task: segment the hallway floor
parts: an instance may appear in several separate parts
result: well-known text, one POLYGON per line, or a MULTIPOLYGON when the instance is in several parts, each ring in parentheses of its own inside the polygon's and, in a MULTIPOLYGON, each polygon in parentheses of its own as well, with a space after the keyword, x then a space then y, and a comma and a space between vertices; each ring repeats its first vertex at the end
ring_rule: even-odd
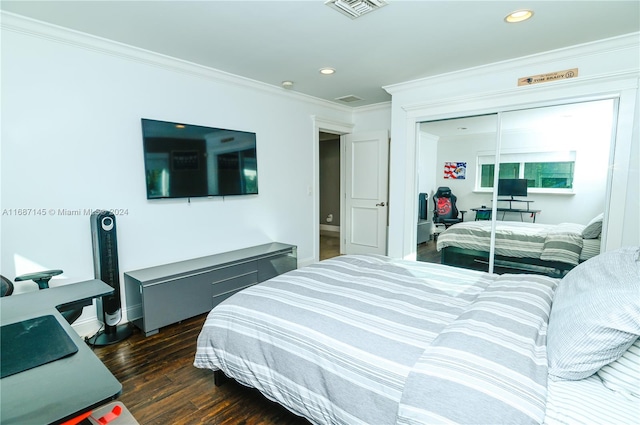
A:
MULTIPOLYGON (((335 232, 322 232, 320 236, 320 260, 331 258, 340 255, 340 248, 339 233, 335 232)), ((431 240, 417 246, 417 261, 421 261, 435 263, 440 263, 440 254, 436 249, 436 241, 431 240)))
POLYGON ((322 260, 335 257, 340 255, 340 249, 339 232, 321 232, 320 237, 320 260, 322 260))

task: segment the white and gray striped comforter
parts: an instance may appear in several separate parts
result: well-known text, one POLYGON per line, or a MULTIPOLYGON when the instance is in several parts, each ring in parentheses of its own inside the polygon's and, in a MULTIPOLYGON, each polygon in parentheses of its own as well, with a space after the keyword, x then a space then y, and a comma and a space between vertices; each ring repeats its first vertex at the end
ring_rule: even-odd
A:
MULTIPOLYGON (((563 262, 572 265, 578 265, 583 247, 582 232, 586 226, 574 223, 546 224, 522 222, 509 222, 497 221, 496 225, 495 254, 516 258, 531 258, 549 261, 563 262)), ((437 251, 447 247, 454 247, 485 252, 489 252, 491 229, 491 221, 470 221, 456 224, 439 234, 437 241, 437 251)))
POLYGON ((544 417, 547 375, 546 348, 546 326, 556 280, 542 276, 496 275, 433 264, 396 260, 381 256, 342 256, 293 271, 239 292, 214 308, 207 318, 198 340, 194 365, 200 368, 221 369, 229 376, 244 384, 258 389, 269 398, 317 424, 412 424, 446 421, 458 423, 541 423, 544 417))

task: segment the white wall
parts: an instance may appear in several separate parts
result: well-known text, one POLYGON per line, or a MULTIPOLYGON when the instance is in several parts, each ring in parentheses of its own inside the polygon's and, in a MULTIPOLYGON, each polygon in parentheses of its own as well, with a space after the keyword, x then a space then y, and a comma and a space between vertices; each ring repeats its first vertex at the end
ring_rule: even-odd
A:
POLYGON ((354 109, 353 117, 354 127, 354 132, 362 132, 380 130, 391 130, 391 103, 381 103, 383 104, 378 104, 354 109))
POLYGON ((396 257, 415 258, 415 212, 416 177, 414 161, 416 153, 416 122, 521 109, 533 106, 545 106, 570 102, 607 98, 619 99, 620 109, 616 122, 615 149, 611 166, 611 188, 607 200, 610 206, 606 212, 606 234, 605 249, 609 250, 621 245, 640 244, 640 208, 637 173, 640 163, 637 146, 639 142, 637 119, 640 52, 640 38, 637 33, 630 35, 471 69, 386 87, 392 95, 392 138, 390 166, 390 203, 389 254, 396 257), (579 68, 579 77, 568 80, 522 87, 516 86, 519 78, 574 68, 579 68))
MULTIPOLYGON (((116 217, 120 274, 126 271, 276 241, 297 245, 300 263, 314 261, 314 224, 315 194, 308 191, 315 186, 313 116, 343 122, 352 122, 352 110, 204 68, 29 21, 3 16, 2 46, 1 243, 1 273, 11 279, 20 274, 45 269, 64 269, 64 274, 51 281, 52 286, 94 278, 89 211, 96 209, 118 209, 122 212, 116 217), (255 132, 257 136, 259 196, 148 201, 146 197, 140 121, 141 117, 255 132), (82 211, 80 215, 64 216, 61 210, 82 211), (38 209, 37 214, 23 209, 38 209)), ((79 322, 95 318, 95 309, 87 308, 79 322)), ((36 288, 17 283, 16 293, 36 288)))

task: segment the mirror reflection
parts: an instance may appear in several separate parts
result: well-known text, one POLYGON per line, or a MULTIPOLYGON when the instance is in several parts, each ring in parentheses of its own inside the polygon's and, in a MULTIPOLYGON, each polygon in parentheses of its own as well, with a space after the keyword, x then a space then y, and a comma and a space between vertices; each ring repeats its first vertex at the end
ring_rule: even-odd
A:
POLYGON ((496 114, 426 122, 420 124, 418 167, 418 194, 417 259, 498 273, 530 272, 556 276, 561 276, 580 262, 598 254, 601 245, 615 107, 615 100, 603 100, 507 112, 496 114))

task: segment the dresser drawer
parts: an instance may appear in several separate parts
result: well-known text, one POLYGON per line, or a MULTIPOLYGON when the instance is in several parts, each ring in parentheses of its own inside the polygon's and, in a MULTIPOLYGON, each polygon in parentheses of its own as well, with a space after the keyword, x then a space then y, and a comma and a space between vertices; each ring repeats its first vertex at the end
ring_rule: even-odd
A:
POLYGON ((226 294, 231 292, 232 293, 244 288, 258 283, 258 275, 255 270, 240 276, 238 276, 221 281, 215 282, 212 285, 212 294, 214 298, 218 296, 226 294))
POLYGON ((218 282, 223 282, 236 277, 241 277, 250 273, 255 273, 257 270, 257 261, 247 261, 247 262, 216 269, 211 272, 209 272, 212 277, 212 281, 214 284, 218 282))

